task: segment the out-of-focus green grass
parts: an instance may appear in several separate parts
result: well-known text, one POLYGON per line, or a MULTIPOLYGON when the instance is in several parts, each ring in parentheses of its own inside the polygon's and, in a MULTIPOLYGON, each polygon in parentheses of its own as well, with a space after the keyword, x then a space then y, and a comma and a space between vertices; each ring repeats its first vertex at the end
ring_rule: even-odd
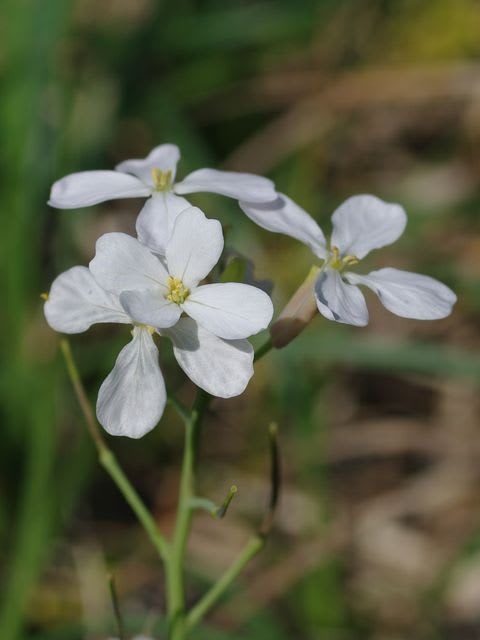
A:
MULTIPOLYGON (((305 206, 327 229, 329 212, 350 192, 371 191, 409 204, 408 236, 384 255, 396 264, 442 277, 460 293, 458 332, 450 331, 449 320, 437 328, 398 329, 398 321, 381 319, 368 334, 319 321, 290 348, 259 367, 258 419, 284 422, 299 462, 311 460, 310 437, 319 429, 327 429, 327 417, 318 421, 319 407, 329 411, 324 395, 340 366, 363 371, 370 369, 479 381, 478 335, 463 337, 461 328, 477 316, 480 266, 472 243, 467 257, 457 254, 468 236, 478 231, 479 190, 475 183, 454 200, 432 201, 407 180, 434 164, 445 166, 457 157, 468 167, 475 166, 478 125, 475 97, 456 93, 462 70, 445 84, 443 106, 471 98, 472 109, 463 111, 465 123, 441 134, 413 126, 423 102, 400 106, 394 100, 378 107, 366 75, 364 105, 342 116, 337 113, 359 98, 352 88, 336 103, 320 92, 342 77, 383 67, 385 84, 374 88, 379 96, 398 87, 397 70, 475 64, 480 54, 480 12, 474 0, 399 1, 391 0, 258 1, 98 2, 91 0, 4 0, 0 52, 2 79, 0 102, 2 316, 2 445, 0 449, 0 550, 2 590, 0 638, 81 638, 85 621, 79 618, 56 630, 51 621, 63 616, 34 611, 32 596, 57 547, 72 539, 93 487, 102 482, 57 353, 57 339, 44 324, 39 297, 60 270, 91 258, 96 234, 121 224, 129 231, 139 202, 107 204, 89 212, 54 212, 45 205, 52 181, 71 171, 110 167, 123 158, 143 155, 156 144, 173 141, 182 147, 181 173, 203 166, 226 166, 247 171, 265 167, 278 186, 305 206), (389 145, 389 126, 402 117, 406 121, 393 149, 389 145)), ((357 637, 364 624, 342 590, 342 572, 338 562, 331 562, 307 576, 285 597, 286 609, 257 614, 240 638, 284 638, 357 637)), ((286 300, 309 267, 309 252, 292 241, 258 230, 241 215, 236 204, 219 197, 196 196, 194 200, 229 227, 228 242, 257 261, 257 276, 282 282, 273 291, 277 306, 286 300)), ((163 466, 177 465, 181 439, 169 413, 164 426, 140 443, 112 442, 136 480, 145 474, 161 480, 163 466)), ((127 336, 123 329, 98 328, 72 341, 92 398, 127 336)), ((298 470, 299 479, 312 487, 328 512, 330 496, 319 450, 319 468, 298 470)), ((183 378, 172 362, 168 348, 162 345, 162 357, 171 386, 183 389, 183 378)), ((409 76, 402 80, 407 104, 410 84, 418 94, 418 82, 409 76)), ((422 89, 428 94, 429 74, 422 89)))

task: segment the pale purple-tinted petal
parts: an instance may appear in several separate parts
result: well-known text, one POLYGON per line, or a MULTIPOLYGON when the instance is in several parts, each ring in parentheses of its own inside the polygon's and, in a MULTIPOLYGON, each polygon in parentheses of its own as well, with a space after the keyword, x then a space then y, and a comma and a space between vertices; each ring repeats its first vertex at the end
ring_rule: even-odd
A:
POLYGON ((132 174, 150 186, 154 186, 151 173, 152 169, 158 169, 163 172, 171 171, 172 184, 175 177, 176 169, 177 164, 180 158, 180 152, 178 146, 171 144, 164 144, 158 146, 152 150, 146 158, 142 159, 134 159, 123 161, 115 167, 116 171, 132 174))
POLYGON ((391 268, 385 268, 372 272, 365 276, 354 273, 348 273, 344 276, 353 284, 362 284, 368 287, 377 294, 383 305, 391 312, 402 317, 415 319, 428 320, 440 319, 450 315, 457 298, 454 292, 448 287, 439 281, 428 276, 391 268))
POLYGON ((137 178, 133 176, 114 171, 86 171, 69 175, 55 182, 52 187, 48 204, 53 207, 64 209, 70 209, 91 206, 108 200, 124 198, 146 197, 150 195, 150 189, 137 178))
POLYGON ((48 323, 54 330, 64 333, 71 334, 83 332, 96 323, 130 323, 130 319, 125 313, 119 301, 117 296, 102 289, 94 279, 88 268, 81 266, 75 266, 61 274, 55 279, 51 287, 48 298, 44 306, 44 312, 48 323))
POLYGON ((160 290, 167 291, 166 282, 168 278, 168 273, 158 258, 136 239, 126 234, 117 232, 104 234, 97 240, 95 256, 90 263, 90 270, 97 281, 102 287, 119 295, 122 291, 133 290, 160 290))
POLYGON ((195 286, 206 277, 218 261, 222 252, 224 243, 221 225, 218 220, 207 219, 201 210, 194 207, 184 210, 176 219, 172 234, 166 248, 166 260, 170 275, 180 279, 186 287, 190 288, 195 286))
POLYGON ((121 293, 120 300, 123 307, 130 317, 136 322, 158 328, 170 327, 176 323, 181 316, 182 310, 178 305, 171 302, 165 296, 165 292, 158 290, 144 290, 142 291, 125 291, 121 293))
POLYGON ((349 324, 356 326, 364 326, 368 324, 369 316, 364 296, 358 287, 344 282, 339 272, 332 269, 328 269, 320 274, 315 284, 315 296, 318 308, 321 314, 328 319, 342 323, 349 324))
POLYGON ((219 194, 239 200, 250 202, 268 202, 275 199, 276 194, 273 182, 267 178, 247 173, 242 173, 216 170, 214 169, 206 168, 195 171, 184 178, 184 180, 176 184, 174 188, 175 192, 182 195, 185 194, 199 192, 207 192, 219 194))
POLYGON ((97 403, 97 416, 100 423, 108 433, 112 435, 139 438, 153 429, 159 421, 163 413, 166 401, 166 392, 163 378, 158 361, 158 352, 151 335, 147 329, 134 327, 132 341, 122 349, 111 372, 104 381, 99 391, 97 403))
POLYGON ((194 290, 182 306, 185 312, 207 330, 224 339, 239 339, 246 338, 259 332, 267 327, 273 315, 273 305, 268 295, 256 287, 239 283, 220 283, 200 286, 194 290))
POLYGON ((214 396, 225 398, 236 396, 243 392, 253 374, 253 346, 246 340, 224 340, 216 336, 199 325, 192 318, 181 318, 174 327, 161 331, 161 335, 169 337, 173 341, 174 353, 179 365, 190 379, 198 386, 214 396))
POLYGON ((281 233, 294 238, 305 244, 312 250, 314 254, 323 259, 326 257, 327 253, 325 236, 315 220, 304 210, 287 196, 279 193, 277 198, 271 202, 263 203, 239 202, 240 206, 246 215, 258 225, 272 232, 281 233))
POLYGON ((136 228, 138 240, 156 254, 165 255, 166 247, 167 243, 170 238, 176 219, 180 213, 191 206, 187 200, 170 192, 158 192, 153 194, 146 202, 139 215, 136 222, 136 228))
POLYGON ((372 195, 358 195, 350 198, 337 208, 332 217, 333 229, 331 245, 337 247, 342 255, 353 255, 360 259, 364 257, 372 250, 391 244, 401 236, 405 228, 407 220, 405 210, 399 205, 386 202, 372 195))

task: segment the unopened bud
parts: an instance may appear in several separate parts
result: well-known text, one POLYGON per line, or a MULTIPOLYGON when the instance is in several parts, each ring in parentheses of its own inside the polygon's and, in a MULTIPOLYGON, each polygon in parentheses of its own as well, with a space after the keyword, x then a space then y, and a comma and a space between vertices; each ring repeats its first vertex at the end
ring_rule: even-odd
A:
POLYGON ((317 312, 317 307, 314 294, 314 285, 320 269, 318 266, 313 266, 306 278, 283 309, 277 320, 270 326, 270 331, 273 347, 279 349, 284 347, 290 343, 297 335, 299 335, 315 316, 317 312))

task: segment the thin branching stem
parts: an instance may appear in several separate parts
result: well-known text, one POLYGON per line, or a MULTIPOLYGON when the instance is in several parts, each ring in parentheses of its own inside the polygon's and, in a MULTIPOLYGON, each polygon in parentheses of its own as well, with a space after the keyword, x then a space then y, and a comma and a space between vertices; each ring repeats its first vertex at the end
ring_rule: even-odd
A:
POLYGON ((270 496, 266 512, 256 534, 251 537, 232 564, 190 611, 186 619, 186 629, 190 630, 197 625, 237 579, 247 565, 264 547, 271 530, 280 492, 280 483, 281 477, 277 425, 273 422, 269 428, 270 460, 270 496))

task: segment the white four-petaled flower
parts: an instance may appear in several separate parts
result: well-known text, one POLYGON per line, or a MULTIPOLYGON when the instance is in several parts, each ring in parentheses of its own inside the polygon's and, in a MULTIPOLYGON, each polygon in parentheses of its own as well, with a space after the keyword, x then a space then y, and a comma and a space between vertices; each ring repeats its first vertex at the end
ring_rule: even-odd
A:
POLYGON ((394 314, 408 318, 426 320, 440 319, 449 315, 456 300, 456 295, 444 284, 428 276, 391 268, 384 268, 362 275, 349 271, 351 267, 359 262, 372 250, 391 244, 400 237, 406 226, 406 213, 400 205, 387 203, 371 195, 357 195, 346 200, 332 215, 333 229, 330 244, 326 242, 323 232, 310 215, 284 195, 279 194, 276 200, 266 204, 241 203, 241 207, 249 217, 263 227, 292 236, 309 246, 315 255, 323 261, 314 286, 314 293, 318 309, 322 315, 331 320, 363 327, 368 323, 369 315, 364 296, 357 285, 364 285, 376 293, 383 305, 394 314))
POLYGON ((144 246, 130 236, 120 233, 105 234, 97 241, 97 252, 88 269, 84 267, 74 267, 60 275, 53 283, 45 308, 46 318, 52 328, 65 333, 80 333, 96 323, 114 322, 133 325, 132 340, 120 353, 113 369, 101 386, 97 402, 97 417, 108 433, 138 438, 151 430, 158 422, 163 412, 166 400, 165 386, 158 362, 158 353, 152 334, 156 332, 172 341, 177 362, 196 385, 219 397, 229 397, 241 394, 253 374, 253 348, 246 338, 267 327, 273 314, 273 307, 269 297, 262 291, 251 286, 237 283, 199 285, 219 259, 224 244, 220 224, 214 220, 207 220, 200 210, 190 207, 178 217, 166 249, 166 266, 144 246), (189 317, 180 317, 184 311, 189 317))
POLYGON ((137 219, 136 228, 139 240, 154 252, 163 255, 177 216, 191 204, 182 195, 198 192, 209 192, 255 203, 269 202, 275 198, 274 184, 266 178, 246 173, 222 171, 206 168, 194 171, 179 182, 175 182, 176 167, 180 157, 180 152, 177 146, 172 144, 163 144, 153 149, 145 159, 127 160, 116 166, 114 171, 88 171, 71 174, 55 182, 52 188, 49 201, 50 205, 57 208, 66 209, 85 207, 113 199, 143 197, 148 198, 137 219))

